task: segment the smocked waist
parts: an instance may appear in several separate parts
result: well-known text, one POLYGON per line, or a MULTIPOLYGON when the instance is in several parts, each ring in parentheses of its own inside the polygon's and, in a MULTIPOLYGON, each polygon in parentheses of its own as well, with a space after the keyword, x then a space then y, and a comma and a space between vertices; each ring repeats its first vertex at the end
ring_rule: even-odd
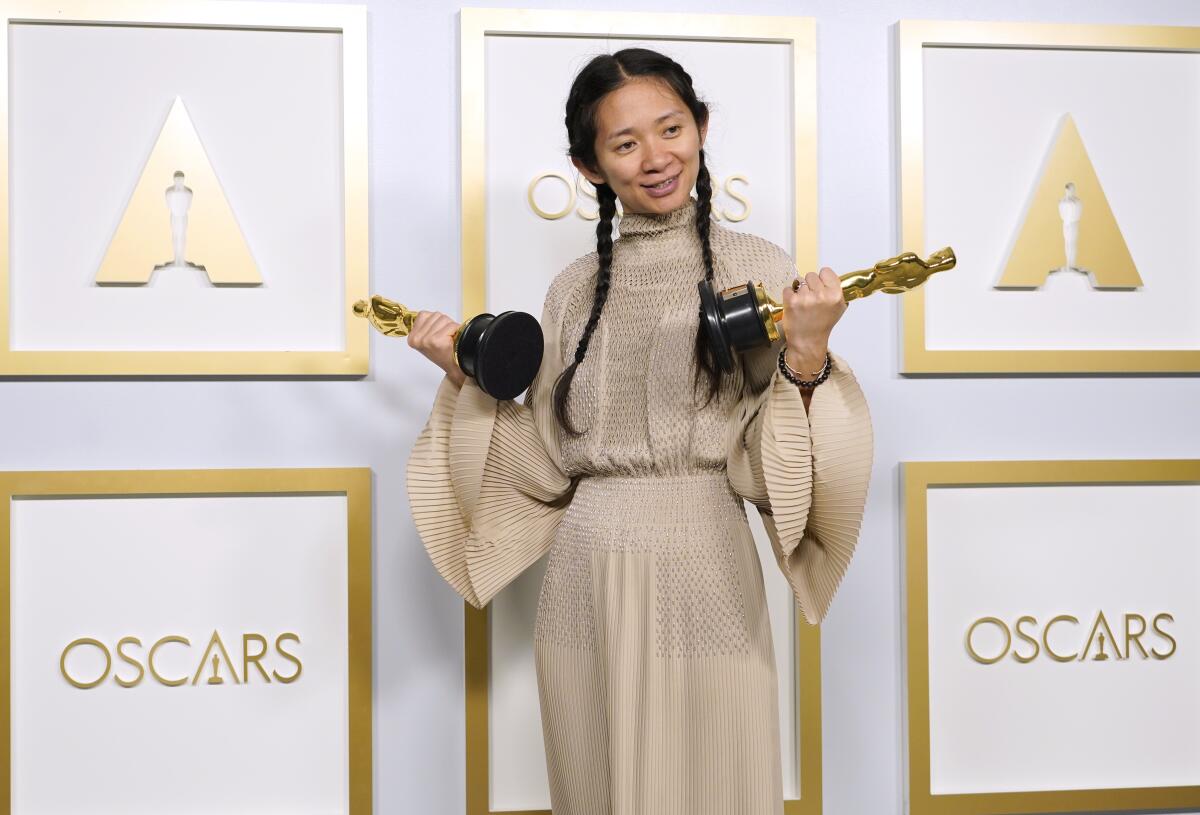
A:
POLYGON ((567 514, 577 520, 587 519, 592 522, 608 526, 685 525, 718 517, 734 519, 744 516, 741 498, 734 492, 725 470, 708 470, 679 474, 659 474, 631 475, 599 474, 580 477, 567 514))

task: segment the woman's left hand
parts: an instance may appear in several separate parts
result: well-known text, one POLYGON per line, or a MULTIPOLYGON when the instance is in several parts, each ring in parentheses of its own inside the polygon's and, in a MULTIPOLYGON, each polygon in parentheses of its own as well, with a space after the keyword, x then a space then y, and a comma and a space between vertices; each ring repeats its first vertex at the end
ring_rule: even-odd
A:
POLYGON ((806 374, 823 368, 831 331, 848 307, 843 295, 839 277, 829 267, 822 267, 819 273, 811 272, 804 276, 797 292, 789 284, 783 291, 782 301, 784 306, 782 322, 787 345, 786 360, 791 367, 806 374))

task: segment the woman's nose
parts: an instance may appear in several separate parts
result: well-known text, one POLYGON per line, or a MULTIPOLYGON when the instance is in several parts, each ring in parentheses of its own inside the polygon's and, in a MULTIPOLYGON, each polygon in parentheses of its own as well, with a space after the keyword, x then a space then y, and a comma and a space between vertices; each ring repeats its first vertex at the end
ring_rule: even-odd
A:
POLYGON ((658 141, 652 140, 648 144, 643 164, 643 172, 656 172, 664 170, 669 165, 670 159, 669 153, 665 145, 658 141))

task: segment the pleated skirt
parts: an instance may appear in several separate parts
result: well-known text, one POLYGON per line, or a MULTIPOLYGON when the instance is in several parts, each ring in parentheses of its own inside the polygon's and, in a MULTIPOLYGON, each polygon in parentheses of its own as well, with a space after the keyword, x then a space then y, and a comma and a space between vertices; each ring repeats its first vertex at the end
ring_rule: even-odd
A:
POLYGON ((555 815, 776 815, 783 812, 777 681, 761 566, 741 499, 733 492, 723 470, 676 475, 585 477, 580 481, 550 551, 537 607, 534 650, 552 807, 555 815))

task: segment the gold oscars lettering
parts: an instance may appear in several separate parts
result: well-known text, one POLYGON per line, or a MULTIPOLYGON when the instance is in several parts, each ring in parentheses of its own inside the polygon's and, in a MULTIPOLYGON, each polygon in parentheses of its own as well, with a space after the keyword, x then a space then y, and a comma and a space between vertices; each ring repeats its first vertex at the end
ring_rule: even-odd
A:
POLYGON ((203 676, 206 685, 223 685, 227 677, 234 686, 254 682, 290 684, 300 678, 303 665, 293 646, 301 645, 299 636, 291 632, 284 632, 274 637, 274 655, 268 637, 257 633, 242 633, 240 660, 235 663, 218 631, 214 630, 201 656, 194 663, 195 669, 187 674, 164 675, 157 660, 166 649, 193 649, 192 641, 181 635, 164 635, 147 647, 137 636, 124 636, 111 648, 96 638, 84 637, 73 640, 61 652, 59 664, 61 674, 74 688, 91 689, 100 685, 111 676, 114 683, 124 688, 136 687, 144 681, 147 673, 160 684, 171 687, 198 684, 203 676), (96 649, 103 657, 103 670, 96 676, 82 677, 72 674, 67 665, 71 653, 84 648, 96 649))
MULTIPOLYGON (((574 212, 585 220, 595 220, 599 217, 594 186, 583 177, 573 178, 565 172, 545 171, 534 176, 527 188, 527 202, 532 211, 544 220, 558 220, 574 212), (547 210, 538 203, 538 192, 545 185, 560 185, 565 188, 567 195, 566 203, 558 210, 547 210), (589 209, 579 204, 581 199, 590 199, 593 205, 589 209)), ((733 223, 744 221, 751 213, 751 204, 745 193, 750 183, 744 174, 731 174, 723 180, 713 178, 714 196, 712 211, 715 218, 733 223), (722 206, 721 193, 737 203, 737 208, 732 209, 722 206)))
POLYGON ((995 616, 985 616, 974 620, 965 632, 965 647, 971 658, 982 665, 994 664, 1009 656, 1018 663, 1027 664, 1043 655, 1056 662, 1127 660, 1137 653, 1141 659, 1166 660, 1175 653, 1177 642, 1162 626, 1169 622, 1174 623, 1174 615, 1164 612, 1156 614, 1148 626, 1146 617, 1138 613, 1124 613, 1120 635, 1115 632, 1103 611, 1099 611, 1088 626, 1072 614, 1059 614, 1041 624, 1034 615, 1021 615, 1011 624, 995 616), (991 653, 981 653, 976 641, 986 636, 981 633, 990 627, 999 632, 1002 644, 991 653), (1077 644, 1073 650, 1067 650, 1062 643, 1073 638, 1077 644), (1142 642, 1143 636, 1157 638, 1160 642, 1147 645, 1142 642))

